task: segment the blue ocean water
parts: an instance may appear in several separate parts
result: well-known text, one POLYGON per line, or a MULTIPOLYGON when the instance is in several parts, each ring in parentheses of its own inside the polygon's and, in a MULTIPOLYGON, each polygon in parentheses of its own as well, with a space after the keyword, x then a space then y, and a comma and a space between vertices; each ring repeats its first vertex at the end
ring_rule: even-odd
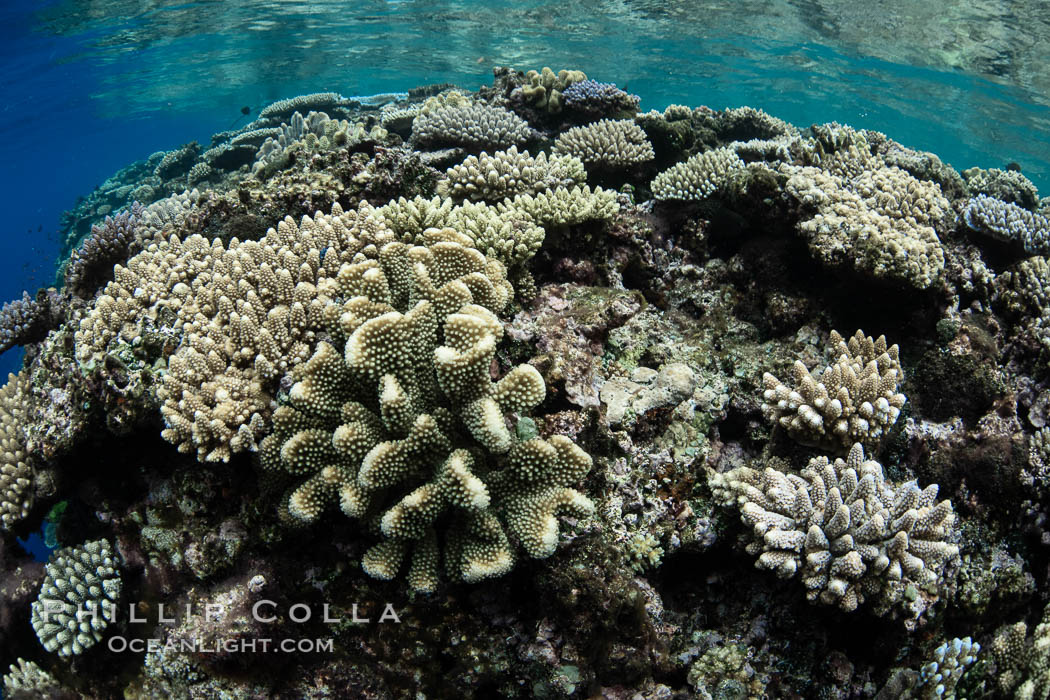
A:
MULTIPOLYGON (((934 151, 955 167, 1002 167, 1013 161, 1045 192, 1050 192, 1050 48, 1036 40, 1050 29, 1039 2, 1017 3, 912 2, 868 8, 832 0, 699 1, 439 2, 433 0, 272 2, 102 0, 7 1, 0 9, 0 47, 4 69, 0 84, 0 202, 5 219, 0 242, 0 300, 53 283, 60 240, 59 215, 123 165, 195 139, 207 146, 210 134, 240 123, 242 106, 257 109, 277 99, 311 92, 336 91, 346 96, 401 91, 426 83, 451 82, 473 89, 490 81, 492 66, 578 68, 597 80, 615 82, 642 97, 642 109, 661 109, 671 103, 724 107, 753 105, 801 126, 832 120, 883 131, 910 147, 934 151)), ((17 368, 18 351, 0 356, 0 371, 17 368)))

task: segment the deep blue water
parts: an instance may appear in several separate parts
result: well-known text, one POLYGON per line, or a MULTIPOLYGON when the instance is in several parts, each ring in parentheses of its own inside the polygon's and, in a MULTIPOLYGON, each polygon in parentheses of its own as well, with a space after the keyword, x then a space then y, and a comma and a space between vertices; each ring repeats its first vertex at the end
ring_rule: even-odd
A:
MULTIPOLYGON (((1037 2, 988 2, 977 11, 964 2, 903 2, 867 11, 854 3, 784 0, 725 2, 634 1, 558 3, 538 2, 248 2, 133 0, 6 1, 0 9, 0 47, 4 69, 0 77, 0 207, 5 215, 0 244, 0 300, 52 282, 60 239, 59 215, 120 167, 195 138, 206 146, 212 133, 228 128, 246 104, 255 110, 276 99, 316 91, 338 91, 347 96, 406 90, 425 83, 453 82, 472 89, 490 82, 492 66, 579 68, 595 79, 616 82, 642 97, 642 109, 661 109, 669 103, 723 107, 753 105, 801 126, 833 120, 882 131, 909 146, 933 151, 960 170, 970 166, 1001 167, 1014 160, 1045 193, 1050 193, 1050 48, 1038 37, 1050 34, 1050 21, 1037 2)), ((0 356, 0 371, 16 368, 17 351, 0 356)))

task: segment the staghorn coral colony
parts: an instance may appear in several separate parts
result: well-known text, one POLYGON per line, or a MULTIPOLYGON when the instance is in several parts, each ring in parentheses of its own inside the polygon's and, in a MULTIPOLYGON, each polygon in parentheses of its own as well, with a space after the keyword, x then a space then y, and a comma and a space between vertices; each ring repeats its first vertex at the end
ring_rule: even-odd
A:
POLYGON ((55 286, 7 303, 0 314, 0 348, 25 346, 24 367, 0 389, 0 600, 5 697, 161 697, 1048 698, 1050 690, 1046 597, 1050 594, 1050 269, 1045 256, 1050 203, 1016 170, 954 167, 880 133, 832 123, 799 128, 751 106, 724 110, 682 105, 642 112, 640 99, 581 70, 496 70, 494 82, 471 93, 445 84, 363 99, 322 92, 274 102, 251 123, 126 166, 62 217, 67 236, 55 286), (31 559, 18 540, 38 531, 55 551, 46 565, 31 559))

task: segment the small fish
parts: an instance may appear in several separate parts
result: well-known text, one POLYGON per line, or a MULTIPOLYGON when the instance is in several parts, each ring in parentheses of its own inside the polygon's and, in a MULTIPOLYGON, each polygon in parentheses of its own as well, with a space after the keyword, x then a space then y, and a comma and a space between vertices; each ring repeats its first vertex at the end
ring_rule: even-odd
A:
POLYGON ((248 106, 243 106, 241 109, 241 114, 244 115, 249 115, 252 109, 248 106))

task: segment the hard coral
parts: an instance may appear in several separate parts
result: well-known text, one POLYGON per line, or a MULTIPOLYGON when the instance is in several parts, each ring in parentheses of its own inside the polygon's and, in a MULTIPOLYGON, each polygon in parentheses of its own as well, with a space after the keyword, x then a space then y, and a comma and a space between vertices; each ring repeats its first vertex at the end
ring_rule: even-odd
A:
POLYGON ((289 495, 288 513, 306 521, 318 519, 326 505, 338 500, 345 514, 366 520, 378 518, 385 539, 365 553, 364 570, 376 578, 393 579, 407 553, 413 552, 408 581, 415 590, 430 591, 437 586, 440 551, 437 519, 443 512, 454 516, 444 544, 445 567, 453 578, 470 582, 506 573, 514 562, 507 531, 534 557, 549 556, 557 542, 557 511, 583 515, 594 509, 588 498, 569 487, 589 471, 591 458, 565 437, 516 442, 508 430, 504 415, 529 410, 545 398, 544 381, 532 366, 519 365, 494 384, 488 376, 502 327, 493 312, 503 310, 511 294, 500 264, 485 258, 460 233, 431 231, 429 248, 392 242, 380 248, 380 259, 343 266, 339 276, 345 303, 326 312, 332 338, 345 338, 345 357, 326 342, 298 372, 287 404, 274 415, 275 433, 262 443, 265 466, 310 477, 289 495))
POLYGON ((847 341, 834 330, 830 337, 837 360, 814 377, 802 362, 796 361, 793 367, 794 388, 787 386, 770 373, 764 373, 763 412, 801 443, 836 451, 846 449, 858 442, 870 447, 878 444, 894 424, 907 398, 897 390, 903 378, 897 345, 887 347, 884 335, 875 340, 859 331, 847 341))
POLYGON ((774 570, 783 579, 800 574, 808 598, 852 612, 868 598, 874 598, 877 610, 884 611, 918 595, 918 587, 934 594, 947 565, 958 556, 958 547, 952 543, 954 514, 950 501, 936 502, 937 485, 921 489, 913 482, 898 486, 885 481, 881 464, 864 458, 863 446, 855 443, 846 460, 817 457, 798 476, 768 467, 762 471, 744 467, 711 477, 711 485, 717 499, 740 508, 741 519, 751 530, 745 549, 759 556, 755 567, 774 570))

